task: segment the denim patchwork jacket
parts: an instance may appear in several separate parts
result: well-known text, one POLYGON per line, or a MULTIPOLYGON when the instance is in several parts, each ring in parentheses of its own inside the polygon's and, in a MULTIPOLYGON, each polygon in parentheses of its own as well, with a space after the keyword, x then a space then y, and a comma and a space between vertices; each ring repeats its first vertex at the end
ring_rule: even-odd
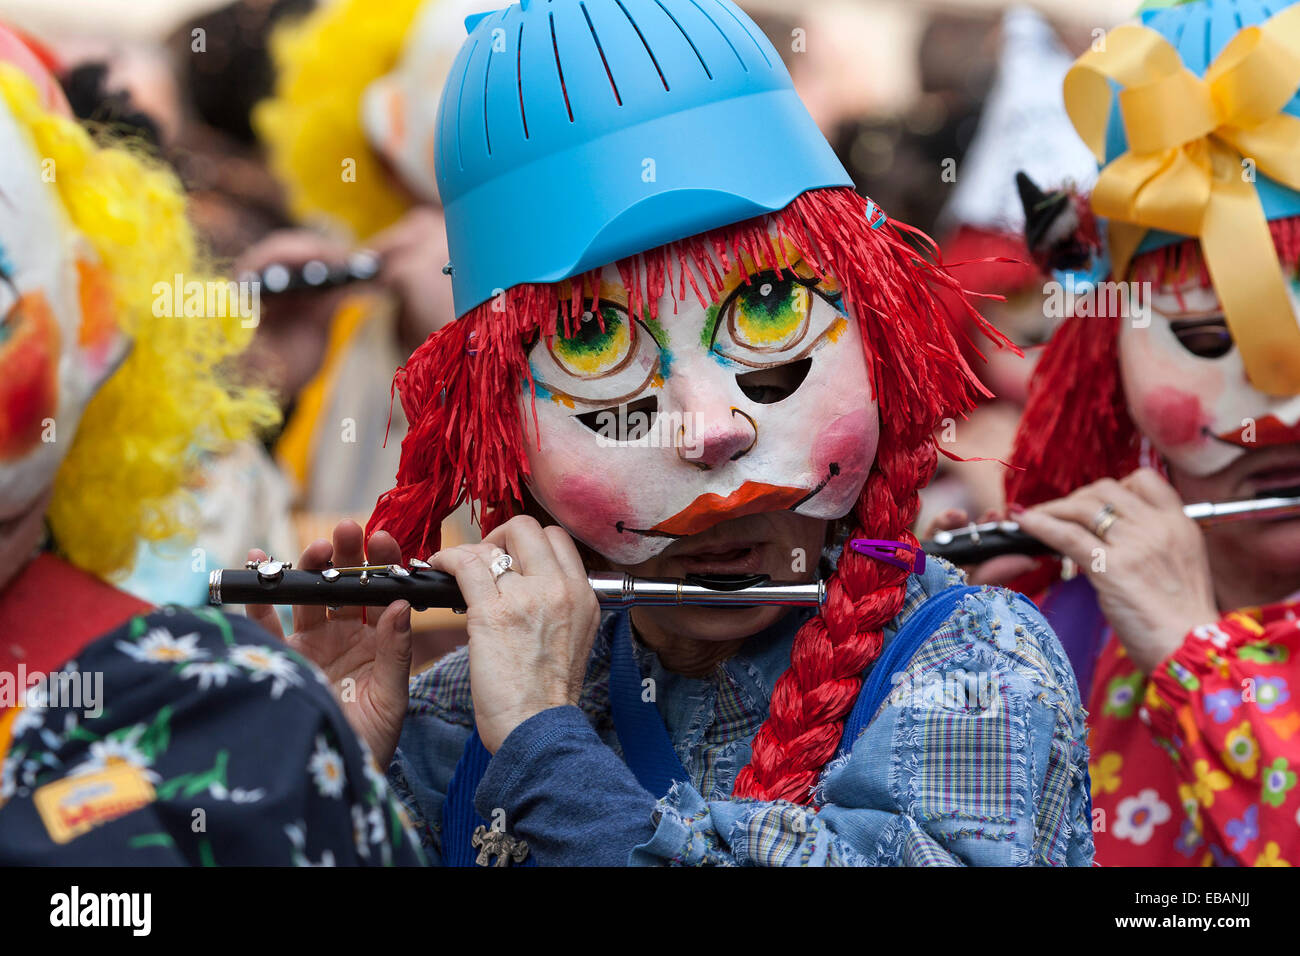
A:
MULTIPOLYGON (((1004 590, 986 587, 966 596, 895 679, 894 690, 847 754, 824 769, 813 806, 730 798, 737 772, 749 761, 751 741, 768 714, 770 692, 789 664, 793 636, 811 611, 793 611, 701 679, 665 671, 653 652, 633 642, 642 674, 655 680, 657 705, 690 781, 661 796, 644 791, 623 762, 609 709, 609 654, 616 614, 607 614, 596 637, 580 707, 552 708, 519 725, 494 756, 476 794, 477 811, 487 820, 503 820, 512 839, 523 840, 540 864, 851 865, 1088 865, 1093 857, 1084 720, 1073 673, 1053 633, 1031 604, 1004 590)), ((467 651, 463 647, 411 681, 408 717, 388 776, 432 859, 440 859, 443 798, 473 726, 467 651)), ((884 631, 886 647, 901 625, 928 597, 965 580, 953 566, 931 557, 926 573, 910 577, 903 609, 884 631)))

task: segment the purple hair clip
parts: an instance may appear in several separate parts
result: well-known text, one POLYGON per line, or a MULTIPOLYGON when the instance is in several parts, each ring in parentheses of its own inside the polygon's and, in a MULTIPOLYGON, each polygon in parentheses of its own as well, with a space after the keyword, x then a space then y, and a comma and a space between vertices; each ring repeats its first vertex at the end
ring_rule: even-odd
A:
POLYGON ((868 557, 888 563, 915 574, 923 573, 926 566, 926 554, 920 547, 893 540, 867 539, 851 539, 849 545, 852 549, 868 557), (899 551, 907 552, 910 558, 903 558, 898 555, 899 551))

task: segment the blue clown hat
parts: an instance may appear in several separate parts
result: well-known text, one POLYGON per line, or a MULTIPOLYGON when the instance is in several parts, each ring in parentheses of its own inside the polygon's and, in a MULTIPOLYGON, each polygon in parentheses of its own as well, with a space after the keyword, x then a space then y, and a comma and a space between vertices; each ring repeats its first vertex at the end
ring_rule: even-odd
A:
MULTIPOLYGON (((1210 65, 1229 42, 1244 28, 1261 24, 1297 1, 1289 0, 1151 0, 1138 12, 1143 25, 1161 34, 1176 50, 1184 66, 1202 78, 1210 65)), ((1256 189, 1266 217, 1269 221, 1300 215, 1300 194, 1257 171, 1256 189)), ((1107 127, 1106 158, 1108 163, 1127 151, 1127 140, 1116 96, 1107 127)), ((1187 236, 1151 229, 1138 246, 1138 254, 1186 240, 1187 236)), ((1300 91, 1284 106, 1284 112, 1300 118, 1300 91)))
POLYGON ((784 208, 807 190, 853 183, 798 97, 778 53, 747 15, 728 0, 523 0, 504 9, 467 18, 469 35, 456 60, 441 98, 434 151, 439 192, 444 204, 457 317, 516 284, 556 282, 660 245, 784 208))

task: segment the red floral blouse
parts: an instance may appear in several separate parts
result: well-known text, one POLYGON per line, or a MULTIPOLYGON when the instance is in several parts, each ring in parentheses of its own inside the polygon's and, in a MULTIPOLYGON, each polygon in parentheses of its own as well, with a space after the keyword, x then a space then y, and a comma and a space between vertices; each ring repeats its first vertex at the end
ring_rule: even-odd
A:
POLYGON ((1103 865, 1199 866, 1224 865, 1288 866, 1300 862, 1300 788, 1296 788, 1300 754, 1300 709, 1291 691, 1300 681, 1300 601, 1229 613, 1219 622, 1194 629, 1148 680, 1135 666, 1111 634, 1098 660, 1090 701, 1090 761, 1097 862, 1103 865))

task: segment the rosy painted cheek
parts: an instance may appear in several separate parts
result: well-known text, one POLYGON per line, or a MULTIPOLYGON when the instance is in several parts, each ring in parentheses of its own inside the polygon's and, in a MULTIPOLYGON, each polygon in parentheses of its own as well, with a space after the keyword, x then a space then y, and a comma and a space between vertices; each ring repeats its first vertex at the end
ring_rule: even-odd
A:
POLYGON ((840 416, 819 432, 813 441, 812 464, 817 482, 831 476, 821 501, 842 500, 847 494, 850 502, 854 499, 874 460, 878 442, 878 420, 873 406, 840 416))
POLYGON ((552 513, 574 535, 598 550, 610 550, 615 545, 625 543, 629 537, 617 531, 618 523, 631 517, 634 513, 625 496, 607 480, 603 481, 586 474, 571 474, 561 475, 553 486, 552 513))
POLYGON ((1144 429, 1157 446, 1168 447, 1203 441, 1203 429, 1211 423, 1211 419, 1204 410, 1198 396, 1169 386, 1161 386, 1144 394, 1140 400, 1141 418, 1144 429))

